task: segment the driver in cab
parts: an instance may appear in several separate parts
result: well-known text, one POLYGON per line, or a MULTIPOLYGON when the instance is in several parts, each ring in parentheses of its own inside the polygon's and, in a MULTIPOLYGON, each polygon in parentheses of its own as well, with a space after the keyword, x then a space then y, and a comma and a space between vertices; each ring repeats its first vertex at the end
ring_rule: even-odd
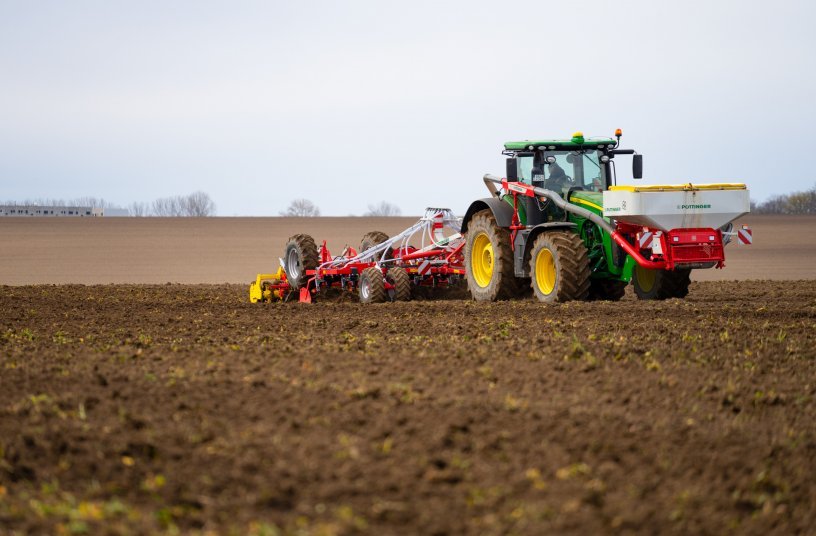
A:
POLYGON ((544 185, 547 189, 559 192, 565 188, 568 187, 570 180, 563 169, 555 162, 549 164, 549 177, 544 185))

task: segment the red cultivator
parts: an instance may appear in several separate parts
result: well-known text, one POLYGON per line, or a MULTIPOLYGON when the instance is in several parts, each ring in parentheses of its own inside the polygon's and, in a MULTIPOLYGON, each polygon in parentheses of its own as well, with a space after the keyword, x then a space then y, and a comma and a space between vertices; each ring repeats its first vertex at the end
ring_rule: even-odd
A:
POLYGON ((450 287, 461 281, 465 273, 462 251, 464 241, 459 233, 461 220, 455 217, 450 210, 429 208, 421 219, 411 227, 391 238, 383 233, 375 232, 365 234, 359 251, 347 246, 339 256, 332 256, 325 241, 318 247, 311 235, 299 234, 289 238, 278 274, 260 274, 250 288, 250 302, 290 300, 297 290, 300 302, 311 302, 316 295, 329 289, 358 294, 362 303, 410 300, 414 288, 442 289, 450 287), (446 236, 446 229, 454 233, 446 236))

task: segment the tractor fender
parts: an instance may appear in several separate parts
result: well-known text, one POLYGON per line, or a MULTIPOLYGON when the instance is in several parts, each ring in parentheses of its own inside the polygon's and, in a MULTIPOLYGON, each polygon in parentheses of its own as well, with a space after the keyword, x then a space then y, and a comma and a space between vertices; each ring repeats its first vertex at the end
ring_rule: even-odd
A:
POLYGON ((499 227, 506 228, 510 226, 513 218, 513 208, 509 203, 497 198, 485 198, 474 201, 469 207, 462 221, 461 228, 461 233, 464 235, 467 231, 469 222, 475 214, 485 209, 490 209, 499 227))
POLYGON ((537 236, 544 232, 555 230, 572 230, 577 231, 577 224, 569 222, 547 222, 535 226, 530 229, 519 232, 516 236, 514 243, 514 269, 516 277, 530 277, 530 269, 527 260, 532 248, 532 246, 537 236))

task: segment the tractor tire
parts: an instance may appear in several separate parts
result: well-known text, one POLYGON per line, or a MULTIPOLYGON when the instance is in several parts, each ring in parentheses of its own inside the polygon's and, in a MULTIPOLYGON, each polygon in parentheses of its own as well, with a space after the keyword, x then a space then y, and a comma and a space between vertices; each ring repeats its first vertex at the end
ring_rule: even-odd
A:
POLYGON ((464 253, 467 283, 471 296, 476 301, 492 301, 515 298, 519 292, 519 283, 514 274, 514 259, 508 229, 499 227, 491 211, 488 209, 477 212, 469 222, 464 253))
POLYGON ((293 290, 298 290, 306 284, 308 277, 305 270, 315 270, 319 264, 319 257, 317 245, 311 236, 304 234, 298 234, 291 237, 286 245, 284 256, 284 269, 287 279, 293 290))
POLYGON ((364 303, 381 303, 386 301, 388 297, 385 286, 385 282, 382 271, 373 266, 364 269, 361 273, 358 283, 359 302, 364 303))
POLYGON ((387 269, 386 280, 394 286, 393 292, 392 301, 408 301, 411 299, 412 289, 411 280, 409 275, 406 270, 400 267, 392 267, 387 269))
POLYGON ((619 301, 625 294, 625 290, 628 283, 623 281, 608 279, 592 279, 590 285, 588 299, 595 301, 619 301))
POLYGON ((684 298, 688 294, 691 269, 661 270, 651 270, 636 266, 633 272, 632 283, 637 297, 642 300, 663 300, 673 298, 684 298))
MULTIPOLYGON (((365 234, 362 239, 359 252, 361 253, 386 241, 390 238, 388 235, 379 231, 372 231, 365 234)), ((394 258, 393 249, 391 249, 386 252, 385 258, 389 259, 394 258)))
POLYGON ((587 298, 590 287, 590 271, 588 252, 579 235, 570 231, 551 231, 543 233, 536 237, 532 245, 530 263, 531 285, 536 298, 540 301, 547 303, 564 302, 572 300, 583 300, 587 298))

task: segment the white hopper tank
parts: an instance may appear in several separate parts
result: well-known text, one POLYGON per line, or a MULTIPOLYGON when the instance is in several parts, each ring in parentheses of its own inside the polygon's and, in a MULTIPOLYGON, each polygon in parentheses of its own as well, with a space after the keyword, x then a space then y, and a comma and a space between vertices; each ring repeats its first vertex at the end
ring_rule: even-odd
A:
POLYGON ((681 185, 612 186, 608 191, 603 192, 603 213, 605 217, 664 231, 681 228, 719 228, 751 211, 749 191, 744 184, 735 183, 713 184, 690 184, 681 185))

